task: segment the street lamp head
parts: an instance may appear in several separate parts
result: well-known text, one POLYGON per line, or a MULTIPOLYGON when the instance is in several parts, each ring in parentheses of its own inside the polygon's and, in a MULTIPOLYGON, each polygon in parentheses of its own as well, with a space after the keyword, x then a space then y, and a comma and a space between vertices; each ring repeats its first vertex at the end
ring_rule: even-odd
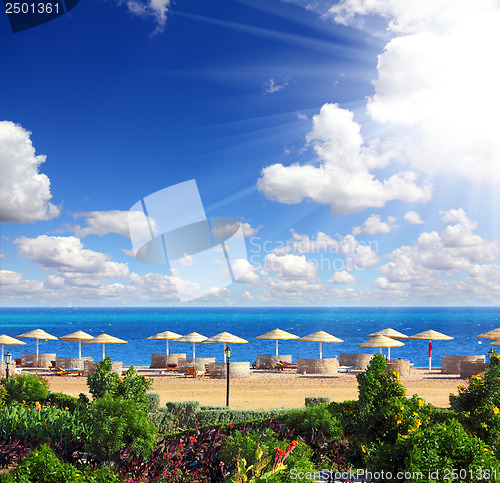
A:
POLYGON ((13 356, 10 352, 9 350, 5 355, 5 360, 6 364, 10 364, 12 361, 13 356))
POLYGON ((224 351, 226 356, 227 360, 229 360, 231 356, 232 350, 230 347, 226 347, 224 351))

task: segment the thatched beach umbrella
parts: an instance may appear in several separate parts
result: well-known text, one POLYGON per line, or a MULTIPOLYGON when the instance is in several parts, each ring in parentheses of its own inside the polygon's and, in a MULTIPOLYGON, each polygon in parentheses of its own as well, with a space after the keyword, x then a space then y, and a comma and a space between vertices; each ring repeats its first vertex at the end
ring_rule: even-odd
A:
POLYGON ((183 336, 174 332, 169 331, 165 331, 146 338, 146 340, 165 340, 166 342, 166 355, 168 359, 169 353, 169 340, 174 340, 179 338, 183 336))
POLYGON ((37 329, 18 336, 19 337, 36 339, 36 351, 37 359, 38 361, 39 349, 39 341, 40 339, 51 340, 58 340, 58 338, 52 335, 41 329, 37 329))
MULTIPOLYGON (((381 354, 382 352, 382 348, 387 347, 389 351, 390 351, 390 347, 400 347, 405 345, 404 343, 383 335, 377 335, 372 337, 366 341, 358 345, 357 347, 368 348, 379 348, 381 354)), ((390 361, 390 352, 389 353, 388 358, 390 361)))
POLYGON ((481 338, 490 339, 496 339, 500 338, 500 328, 495 328, 497 329, 494 329, 485 333, 478 335, 477 337, 481 338))
POLYGON ((387 328, 373 333, 368 335, 368 337, 374 337, 378 335, 382 335, 390 338, 397 339, 407 339, 410 337, 406 335, 391 328, 387 328))
POLYGON ((453 337, 448 336, 439 332, 432 330, 428 330, 409 337, 410 339, 429 340, 429 373, 431 373, 432 346, 432 340, 453 340, 453 337))
POLYGON ((195 360, 195 344, 198 343, 203 342, 208 338, 196 332, 191 332, 193 333, 188 334, 185 336, 178 338, 172 341, 175 342, 192 343, 193 345, 193 360, 195 360))
POLYGON ((249 342, 244 339, 224 331, 224 332, 218 334, 203 341, 203 343, 223 343, 224 364, 226 361, 226 355, 225 353, 226 343, 239 344, 244 344, 249 342))
POLYGON ((26 343, 18 340, 12 337, 2 334, 1 336, 0 334, 1 355, 1 361, 4 361, 4 345, 26 345, 26 343))
POLYGON ((87 341, 92 339, 95 338, 91 335, 82 331, 78 331, 61 337, 59 337, 59 340, 71 341, 75 341, 79 342, 79 353, 78 357, 81 358, 81 345, 82 341, 87 341))
POLYGON ((87 341, 84 341, 83 344, 102 344, 102 358, 104 361, 105 355, 105 345, 107 344, 122 343, 129 343, 126 341, 107 334, 103 333, 98 336, 91 339, 87 341))
POLYGON ((255 337, 255 339, 260 340, 276 340, 276 356, 278 356, 278 340, 286 340, 299 339, 299 336, 298 336, 277 328, 265 334, 255 337))
POLYGON ((319 342, 319 358, 322 359, 322 342, 333 343, 337 343, 344 342, 343 340, 336 337, 324 331, 318 331, 312 334, 299 338, 299 341, 315 342, 319 342))

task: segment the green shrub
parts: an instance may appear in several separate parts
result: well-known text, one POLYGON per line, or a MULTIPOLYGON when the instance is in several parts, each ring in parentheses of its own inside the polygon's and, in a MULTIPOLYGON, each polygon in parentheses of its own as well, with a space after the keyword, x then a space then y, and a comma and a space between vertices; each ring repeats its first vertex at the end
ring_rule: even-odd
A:
POLYGON ((172 423, 172 413, 165 407, 159 407, 157 411, 149 412, 149 417, 157 429, 160 434, 166 434, 172 431, 173 424, 172 423))
POLYGON ((32 451, 11 473, 0 479, 1 483, 79 483, 83 480, 89 483, 121 483, 120 477, 108 468, 104 468, 100 470, 94 470, 90 468, 85 468, 81 470, 71 464, 61 461, 48 446, 42 446, 32 451))
POLYGON ((37 401, 44 401, 47 397, 48 384, 46 380, 36 375, 27 373, 22 373, 19 375, 10 377, 3 380, 3 384, 7 392, 6 401, 9 404, 16 402, 22 403, 24 401, 27 403, 33 403, 37 401))
POLYGON ((308 405, 305 409, 292 409, 277 416, 275 420, 276 422, 285 424, 289 429, 294 429, 297 436, 306 436, 310 435, 313 429, 316 433, 322 433, 327 439, 341 439, 341 428, 339 420, 333 416, 326 405, 322 404, 308 405))
POLYGON ((196 418, 195 413, 199 412, 200 405, 200 401, 181 401, 179 402, 167 402, 166 407, 170 413, 171 425, 171 431, 178 431, 189 428, 194 428, 196 425, 196 418))
POLYGON ((3 386, 0 386, 0 408, 4 407, 6 403, 7 396, 8 394, 6 390, 3 386))
POLYGON ((150 412, 154 412, 158 410, 160 406, 160 394, 156 392, 146 392, 145 395, 148 406, 150 412))
POLYGON ((494 455, 492 449, 477 437, 467 433, 459 422, 453 419, 433 426, 429 426, 404 436, 400 436, 394 445, 386 443, 380 445, 374 444, 368 448, 366 461, 368 470, 374 474, 378 472, 392 473, 393 478, 373 479, 374 482, 412 483, 416 481, 424 483, 433 483, 437 481, 447 481, 476 482, 481 481, 496 482, 500 481, 500 464, 494 455), (397 472, 413 476, 406 479, 396 478, 397 472), (418 472, 422 475, 417 477, 418 472))
POLYGON ((70 411, 74 411, 76 409, 80 407, 81 403, 79 399, 64 393, 55 392, 51 392, 48 396, 46 400, 46 404, 50 406, 56 407, 60 409, 65 409, 70 411))
MULTIPOLYGON (((231 436, 226 439, 225 446, 219 453, 219 458, 227 464, 235 468, 232 473, 234 475, 238 461, 245 460, 247 468, 267 458, 269 462, 267 466, 263 472, 271 470, 275 461, 276 449, 285 450, 289 446, 290 442, 285 440, 278 440, 276 436, 270 429, 266 429, 263 433, 251 432, 243 436, 241 432, 237 431, 231 436), (258 458, 257 447, 263 452, 262 458, 258 458)), ((278 472, 268 477, 266 481, 270 483, 287 482, 293 480, 290 471, 309 473, 311 475, 315 473, 315 468, 311 461, 311 449, 305 444, 300 441, 295 448, 289 455, 284 462, 287 467, 284 471, 278 472)), ((314 478, 306 477, 300 481, 307 482, 315 482, 314 478)), ((232 481, 239 481, 234 479, 232 481)))
POLYGON ((486 370, 484 380, 480 375, 475 374, 470 378, 468 387, 459 386, 459 395, 450 395, 450 402, 452 409, 458 413, 461 422, 466 429, 477 436, 490 445, 494 445, 500 450, 498 442, 500 435, 500 355, 494 353, 486 370))
POLYGON ((230 407, 226 406, 216 406, 206 405, 202 405, 201 407, 200 405, 200 410, 204 411, 205 410, 223 410, 230 411, 231 409, 230 407))
POLYGON ((305 398, 305 406, 321 404, 327 404, 332 402, 332 397, 328 396, 309 396, 305 398))
POLYGON ((88 406, 86 414, 87 420, 91 429, 91 433, 86 444, 87 449, 99 462, 119 461, 119 452, 129 446, 132 452, 138 455, 147 456, 151 451, 156 441, 157 431, 154 425, 141 405, 130 399, 108 395, 95 400, 88 406))

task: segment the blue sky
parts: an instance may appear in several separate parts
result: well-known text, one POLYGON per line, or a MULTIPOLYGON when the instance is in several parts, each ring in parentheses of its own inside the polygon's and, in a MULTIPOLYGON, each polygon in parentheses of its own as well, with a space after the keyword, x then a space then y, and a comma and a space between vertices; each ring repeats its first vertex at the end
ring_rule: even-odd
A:
POLYGON ((237 305, 497 305, 500 293, 499 264, 499 222, 500 144, 495 125, 500 106, 500 71, 494 59, 500 28, 500 9, 494 1, 443 0, 438 7, 432 0, 421 0, 404 9, 398 1, 208 0, 146 1, 82 0, 70 13, 38 27, 12 34, 6 16, 0 17, 2 74, 0 82, 0 137, 1 305, 237 305), (186 302, 178 300, 178 283, 187 283, 195 295, 204 295, 196 280, 186 280, 160 266, 140 263, 132 255, 127 210, 150 193, 195 178, 207 216, 232 216, 242 223, 248 255, 236 260, 239 282, 210 288, 210 293, 186 302))

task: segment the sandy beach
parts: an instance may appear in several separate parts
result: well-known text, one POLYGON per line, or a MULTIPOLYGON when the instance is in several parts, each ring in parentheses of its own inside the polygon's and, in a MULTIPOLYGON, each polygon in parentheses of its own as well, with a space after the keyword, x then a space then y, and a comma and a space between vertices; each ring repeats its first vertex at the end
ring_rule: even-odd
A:
MULTIPOLYGON (((304 375, 290 372, 254 371, 250 378, 234 379, 230 380, 230 406, 234 409, 268 408, 279 407, 304 407, 305 396, 331 396, 336 402, 357 398, 357 381, 354 373, 340 373, 334 376, 304 375)), ((153 378, 153 391, 160 393, 162 406, 169 401, 178 401, 193 400, 200 401, 202 405, 226 405, 226 379, 196 378, 185 378, 182 374, 174 373, 159 374, 161 371, 138 367, 138 373, 153 378)), ((431 375, 426 368, 414 368, 412 374, 400 378, 409 396, 416 394, 438 407, 449 407, 449 393, 457 394, 457 386, 465 382, 459 375, 441 374, 438 368, 431 375)), ((51 391, 62 392, 75 396, 81 392, 89 394, 85 376, 56 376, 48 371, 37 371, 48 379, 51 391)))

